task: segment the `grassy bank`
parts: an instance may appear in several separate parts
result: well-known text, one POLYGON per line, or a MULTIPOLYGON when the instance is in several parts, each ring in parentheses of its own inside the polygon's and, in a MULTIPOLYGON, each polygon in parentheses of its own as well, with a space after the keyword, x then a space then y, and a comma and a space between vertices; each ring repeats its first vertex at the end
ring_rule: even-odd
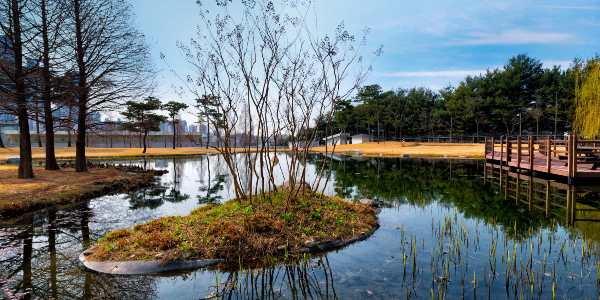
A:
POLYGON ((0 213, 4 216, 10 216, 54 205, 67 204, 96 197, 107 194, 131 190, 152 183, 157 173, 151 171, 145 172, 112 168, 91 168, 89 172, 83 173, 77 173, 71 169, 65 169, 58 171, 47 171, 43 169, 35 169, 36 178, 24 180, 17 178, 16 167, 12 166, 3 166, 0 170, 0 213))
POLYGON ((368 205, 351 203, 338 198, 324 196, 311 191, 307 191, 292 199, 287 199, 288 190, 281 190, 243 201, 231 200, 222 205, 211 205, 199 208, 186 217, 164 217, 135 227, 111 232, 99 240, 97 244, 86 252, 90 261, 170 260, 187 259, 224 259, 230 263, 237 264, 241 260, 248 263, 257 262, 268 257, 289 255, 305 252, 307 247, 333 241, 346 241, 370 234, 377 226, 376 211, 368 205))
MULTIPOLYGON (((402 157, 407 156, 425 158, 438 158, 442 157, 455 158, 474 158, 478 159, 484 157, 484 144, 460 144, 438 143, 422 143, 400 142, 382 142, 380 143, 373 143, 350 145, 337 145, 335 148, 335 153, 344 154, 358 154, 369 157, 402 157)), ((323 146, 310 149, 314 152, 325 152, 326 148, 323 146)), ((334 147, 328 146, 327 151, 331 152, 334 147)))
MULTIPOLYGON (((184 156, 208 154, 218 153, 213 149, 208 149, 201 147, 196 148, 179 148, 175 149, 169 148, 148 148, 146 155, 142 153, 142 148, 87 148, 86 151, 87 158, 92 159, 113 159, 126 158, 149 157, 161 157, 184 156)), ((13 147, 11 148, 0 148, 0 164, 11 157, 19 157, 19 149, 13 147)), ((56 148, 56 157, 59 159, 75 159, 75 148, 56 148)), ((33 148, 32 151, 34 160, 43 160, 45 157, 45 148, 33 148)))

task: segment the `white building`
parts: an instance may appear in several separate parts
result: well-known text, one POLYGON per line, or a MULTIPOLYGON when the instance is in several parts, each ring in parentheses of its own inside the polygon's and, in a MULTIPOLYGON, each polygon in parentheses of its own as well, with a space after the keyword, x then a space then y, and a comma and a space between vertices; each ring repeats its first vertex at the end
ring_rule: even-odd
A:
POLYGON ((351 144, 361 144, 368 143, 372 140, 371 139, 370 135, 364 134, 356 134, 358 135, 353 135, 351 138, 351 144))
POLYGON ((339 145, 343 145, 348 144, 350 137, 348 134, 344 133, 340 133, 325 138, 323 139, 325 143, 329 146, 339 145))

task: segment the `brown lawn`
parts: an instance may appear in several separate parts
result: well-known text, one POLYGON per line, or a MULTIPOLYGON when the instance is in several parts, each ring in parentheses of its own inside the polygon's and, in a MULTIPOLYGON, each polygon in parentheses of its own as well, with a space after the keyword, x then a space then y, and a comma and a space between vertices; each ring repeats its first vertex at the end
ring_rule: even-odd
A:
POLYGON ((149 173, 132 173, 111 168, 93 169, 86 173, 77 173, 70 169, 58 171, 48 171, 38 168, 34 170, 36 178, 25 180, 17 178, 16 166, 0 166, 0 213, 12 214, 44 207, 55 204, 65 204, 121 190, 125 190, 149 183, 154 177, 149 173))
MULTIPOLYGON (((413 157, 430 157, 434 158, 439 157, 462 158, 484 158, 484 144, 459 144, 437 143, 418 143, 396 142, 382 142, 380 143, 373 143, 350 145, 337 145, 335 148, 335 153, 359 154, 367 156, 401 157, 407 155, 413 157)), ((326 150, 324 146, 311 149, 315 152, 325 152, 326 150)), ((334 148, 329 146, 327 151, 331 152, 334 148)))
MULTIPOLYGON (((215 149, 197 148, 179 148, 175 149, 167 148, 148 148, 147 154, 143 154, 141 148, 86 148, 86 154, 88 158, 119 158, 153 156, 176 156, 195 155, 211 153, 216 153, 215 149)), ((19 149, 15 147, 11 148, 0 148, 0 162, 4 161, 10 157, 19 157, 19 149)), ((71 159, 75 157, 75 148, 56 148, 56 155, 58 159, 71 159)), ((45 156, 44 148, 33 148, 33 158, 39 160, 44 158, 45 156)))

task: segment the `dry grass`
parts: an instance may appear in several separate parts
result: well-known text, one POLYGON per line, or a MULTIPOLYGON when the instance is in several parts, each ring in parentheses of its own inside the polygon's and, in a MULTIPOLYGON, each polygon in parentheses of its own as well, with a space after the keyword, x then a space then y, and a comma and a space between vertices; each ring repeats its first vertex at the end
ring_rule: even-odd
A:
MULTIPOLYGON (((175 149, 167 148, 148 148, 147 154, 143 154, 141 148, 86 148, 86 154, 88 158, 117 158, 140 157, 167 156, 174 156, 197 155, 211 153, 216 153, 216 150, 203 148, 179 148, 175 149)), ((75 148, 56 148, 56 157, 59 159, 70 159, 75 158, 75 148)), ((14 147, 11 148, 0 148, 0 161, 4 161, 10 157, 19 157, 19 149, 14 147)), ((44 159, 45 155, 44 148, 33 148, 33 158, 39 160, 44 159)))
POLYGON ((45 207, 56 204, 65 204, 124 189, 128 189, 149 183, 153 180, 153 173, 132 173, 112 168, 100 169, 91 169, 86 173, 77 173, 71 169, 66 169, 59 171, 47 171, 43 169, 34 169, 36 178, 26 180, 18 179, 13 166, 7 166, 0 169, 0 213, 10 215, 45 207))
MULTIPOLYGON (((382 142, 380 143, 373 143, 350 145, 339 145, 335 147, 335 153, 360 154, 366 156, 402 157, 407 155, 413 157, 440 157, 463 158, 484 158, 484 144, 459 144, 437 143, 418 143, 396 142, 382 142)), ((325 146, 313 148, 312 151, 317 152, 325 152, 325 146)), ((327 151, 332 152, 332 147, 328 147, 327 151)))
POLYGON ((251 205, 249 201, 231 200, 222 205, 210 205, 197 209, 188 216, 182 217, 166 217, 136 226, 132 229, 119 230, 108 233, 91 250, 90 259, 98 261, 119 261, 155 259, 168 260, 200 258, 205 259, 220 258, 235 264, 241 259, 245 263, 253 263, 278 255, 299 253, 309 245, 337 240, 349 240, 373 231, 377 224, 377 218, 374 209, 366 205, 351 203, 338 198, 325 196, 308 191, 291 200, 287 200, 288 190, 282 190, 254 198, 251 205))

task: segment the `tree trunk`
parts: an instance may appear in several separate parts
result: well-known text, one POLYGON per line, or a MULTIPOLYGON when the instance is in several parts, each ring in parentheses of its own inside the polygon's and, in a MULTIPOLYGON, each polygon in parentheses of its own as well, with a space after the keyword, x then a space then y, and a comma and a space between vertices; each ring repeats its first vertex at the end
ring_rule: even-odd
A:
POLYGON ((70 105, 67 119, 67 147, 72 147, 72 135, 73 121, 72 117, 73 113, 73 109, 72 105, 70 105))
POLYGON ((87 82, 87 77, 85 61, 85 51, 83 43, 83 36, 80 12, 80 0, 74 0, 75 29, 76 41, 76 51, 78 70, 78 97, 79 95, 78 104, 78 122, 76 148, 76 157, 75 168, 77 172, 87 172, 86 149, 86 129, 88 91, 87 82))
POLYGON ((21 24, 20 22, 21 14, 19 5, 23 5, 17 0, 11 0, 11 8, 14 44, 13 47, 15 63, 15 89, 18 108, 17 114, 18 114, 20 149, 20 156, 18 173, 18 177, 24 179, 29 179, 34 177, 33 170, 32 161, 31 138, 29 128, 27 106, 25 91, 25 86, 22 59, 21 24))
POLYGON ((172 143, 173 149, 176 149, 176 129, 175 120, 174 117, 172 121, 173 133, 173 139, 172 143))
POLYGON ((145 154, 147 151, 147 142, 146 144, 148 134, 148 130, 144 130, 143 139, 143 152, 141 152, 145 154))
POLYGON ((208 113, 207 116, 207 134, 206 149, 210 148, 209 147, 210 139, 210 124, 208 120, 208 113))
POLYGON ((40 148, 44 147, 43 146, 41 138, 40 125, 39 115, 40 111, 39 107, 39 103, 40 102, 36 101, 35 108, 35 118, 36 130, 38 146, 40 148))
POLYGON ((77 172, 88 172, 86 154, 86 131, 87 127, 86 120, 86 104, 82 101, 79 106, 77 131, 76 144, 76 157, 75 168, 77 172))
POLYGON ((60 170, 56 160, 54 140, 54 123, 52 114, 51 101, 50 72, 49 45, 48 34, 47 13, 46 0, 41 0, 42 24, 43 52, 42 84, 44 103, 44 112, 46 145, 45 152, 45 165, 46 170, 60 170))

